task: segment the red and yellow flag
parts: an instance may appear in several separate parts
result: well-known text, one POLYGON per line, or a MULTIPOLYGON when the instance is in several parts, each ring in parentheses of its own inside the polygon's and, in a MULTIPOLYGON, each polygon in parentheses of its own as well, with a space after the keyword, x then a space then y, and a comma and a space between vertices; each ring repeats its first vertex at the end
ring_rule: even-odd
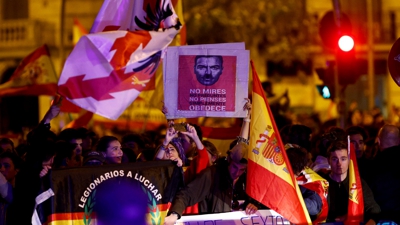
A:
POLYGON ((251 62, 253 77, 253 103, 250 138, 248 171, 247 178, 247 186, 246 191, 249 196, 276 211, 292 223, 297 224, 311 224, 310 218, 294 176, 276 125, 254 66, 253 62, 251 62))
POLYGON ((350 141, 349 135, 348 138, 348 156, 350 160, 349 167, 349 189, 348 212, 348 216, 345 222, 346 225, 355 224, 360 224, 364 219, 364 203, 362 187, 361 179, 359 175, 358 165, 357 163, 354 145, 350 141))
POLYGON ((50 58, 49 52, 46 45, 43 45, 30 54, 24 58, 11 77, 10 80, 0 85, 0 96, 31 95, 55 95, 57 88, 57 77, 50 58))
POLYGON ((317 217, 313 222, 313 224, 316 224, 325 222, 327 218, 329 208, 328 207, 327 197, 328 193, 329 186, 329 182, 323 178, 310 168, 306 167, 302 172, 302 175, 297 177, 298 184, 304 187, 317 193, 320 197, 322 201, 322 207, 321 211, 317 216, 317 217))

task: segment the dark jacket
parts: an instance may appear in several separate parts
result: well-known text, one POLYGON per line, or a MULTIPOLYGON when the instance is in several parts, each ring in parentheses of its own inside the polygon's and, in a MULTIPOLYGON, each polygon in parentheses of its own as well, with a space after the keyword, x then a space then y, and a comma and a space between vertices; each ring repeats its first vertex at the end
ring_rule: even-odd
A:
MULTIPOLYGON (((335 222, 335 218, 342 216, 347 214, 348 207, 349 191, 349 174, 346 179, 339 183, 331 179, 329 175, 323 176, 329 183, 328 199, 329 210, 327 220, 326 222, 335 222)), ((371 190, 365 181, 361 178, 362 184, 363 193, 364 201, 364 221, 367 221, 372 218, 375 219, 380 212, 381 211, 379 205, 375 202, 373 194, 371 190)))
POLYGON ((304 187, 299 185, 300 189, 302 195, 307 209, 310 216, 312 220, 315 220, 316 217, 320 212, 322 208, 322 201, 319 195, 315 192, 304 187))
POLYGON ((383 150, 383 151, 378 153, 378 154, 373 162, 372 178, 370 183, 371 190, 373 191, 376 202, 379 204, 382 210, 384 219, 389 219, 393 220, 398 223, 400 223, 400 162, 399 164, 400 156, 400 146, 395 146, 383 150))
POLYGON ((175 212, 181 215, 184 209, 188 206, 194 205, 195 203, 199 203, 198 205, 200 214, 213 213, 230 212, 232 208, 233 192, 233 182, 229 174, 227 162, 222 162, 207 168, 197 175, 198 176, 176 195, 175 199, 170 209, 170 212, 175 212))

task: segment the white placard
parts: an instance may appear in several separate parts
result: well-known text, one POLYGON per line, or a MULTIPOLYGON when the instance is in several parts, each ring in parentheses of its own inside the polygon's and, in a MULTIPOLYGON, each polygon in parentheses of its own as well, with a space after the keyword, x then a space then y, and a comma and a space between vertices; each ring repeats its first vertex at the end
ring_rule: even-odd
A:
POLYGON ((240 225, 267 224, 276 225, 289 224, 291 223, 273 210, 258 210, 255 214, 249 215, 245 215, 244 211, 240 211, 224 213, 208 214, 188 216, 182 216, 180 220, 177 221, 176 225, 240 225))
POLYGON ((167 48, 164 64, 164 103, 169 112, 165 115, 169 119, 180 118, 209 117, 245 117, 247 112, 242 109, 248 96, 249 64, 249 51, 244 49, 244 43, 224 43, 226 44, 171 47, 167 48))

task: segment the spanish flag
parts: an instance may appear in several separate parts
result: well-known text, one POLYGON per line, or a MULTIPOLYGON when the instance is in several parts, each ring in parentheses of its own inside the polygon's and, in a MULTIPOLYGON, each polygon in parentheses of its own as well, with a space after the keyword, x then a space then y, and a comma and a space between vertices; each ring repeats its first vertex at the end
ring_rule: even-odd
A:
POLYGON ((349 189, 348 212, 348 216, 345 222, 346 225, 359 224, 364 220, 364 203, 362 187, 361 179, 359 175, 358 166, 356 158, 355 150, 354 146, 350 141, 350 137, 348 136, 348 156, 350 160, 349 167, 349 189))
POLYGON ((254 66, 253 61, 251 63, 253 74, 253 106, 250 127, 250 142, 248 160, 249 158, 247 173, 247 184, 246 191, 249 196, 279 213, 293 224, 311 224, 310 218, 294 176, 276 125, 254 66))
POLYGON ((0 97, 8 96, 25 95, 55 95, 57 88, 57 77, 51 61, 49 52, 46 45, 43 45, 24 58, 11 77, 10 80, 0 85, 0 97))

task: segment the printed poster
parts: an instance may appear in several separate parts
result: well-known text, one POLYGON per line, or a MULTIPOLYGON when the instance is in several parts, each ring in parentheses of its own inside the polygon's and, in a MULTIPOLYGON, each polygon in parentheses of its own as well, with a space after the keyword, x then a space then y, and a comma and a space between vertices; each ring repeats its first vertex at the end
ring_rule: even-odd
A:
POLYGON ((245 117, 247 112, 242 110, 248 96, 248 73, 249 51, 245 50, 242 44, 233 43, 233 44, 194 46, 173 47, 167 48, 166 59, 166 63, 164 63, 164 103, 168 110, 166 115, 168 119, 179 118, 189 118, 205 116, 212 117, 245 117), (223 47, 228 49, 219 49, 216 47, 223 47))

